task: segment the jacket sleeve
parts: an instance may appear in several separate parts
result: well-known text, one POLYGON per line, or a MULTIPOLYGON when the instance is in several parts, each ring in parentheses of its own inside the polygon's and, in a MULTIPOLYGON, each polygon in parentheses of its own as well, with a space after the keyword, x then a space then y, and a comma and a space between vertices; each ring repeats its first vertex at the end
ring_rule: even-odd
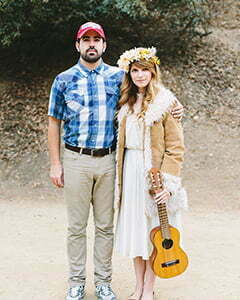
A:
POLYGON ((180 122, 173 118, 171 114, 167 113, 163 121, 164 129, 165 150, 162 164, 161 169, 163 177, 164 184, 166 188, 172 195, 167 203, 167 207, 169 211, 173 213, 181 209, 187 209, 188 205, 187 202, 187 195, 185 190, 182 186, 180 175, 184 154, 184 142, 182 126, 180 122))
POLYGON ((182 126, 180 122, 174 118, 170 113, 166 113, 166 115, 163 121, 164 131, 164 139, 165 149, 161 168, 161 172, 168 173, 174 176, 180 176, 182 164, 184 156, 184 142, 182 126))

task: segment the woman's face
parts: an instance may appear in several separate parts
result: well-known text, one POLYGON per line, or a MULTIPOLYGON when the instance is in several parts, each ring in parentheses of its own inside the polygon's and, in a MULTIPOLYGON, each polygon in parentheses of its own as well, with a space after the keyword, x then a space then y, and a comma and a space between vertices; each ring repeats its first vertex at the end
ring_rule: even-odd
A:
POLYGON ((152 76, 152 74, 150 70, 144 67, 137 67, 134 63, 131 67, 130 72, 130 76, 133 82, 138 88, 139 92, 143 92, 151 80, 152 76))

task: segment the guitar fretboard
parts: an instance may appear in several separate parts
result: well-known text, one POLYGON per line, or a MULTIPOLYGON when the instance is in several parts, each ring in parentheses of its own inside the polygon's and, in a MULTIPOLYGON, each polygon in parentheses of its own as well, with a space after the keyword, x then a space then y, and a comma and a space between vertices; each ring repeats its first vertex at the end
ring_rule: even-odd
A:
POLYGON ((158 212, 160 224, 161 231, 163 238, 168 239, 170 239, 170 234, 169 227, 168 216, 167 212, 166 203, 161 203, 163 204, 158 204, 158 212))

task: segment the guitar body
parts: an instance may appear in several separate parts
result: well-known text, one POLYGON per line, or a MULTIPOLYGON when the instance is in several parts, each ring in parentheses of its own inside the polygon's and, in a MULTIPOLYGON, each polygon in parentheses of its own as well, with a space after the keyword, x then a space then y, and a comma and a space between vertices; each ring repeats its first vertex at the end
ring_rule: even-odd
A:
POLYGON ((179 275, 184 272, 188 265, 188 259, 186 254, 181 248, 179 244, 180 236, 179 231, 175 228, 170 225, 169 226, 170 239, 163 238, 160 226, 153 229, 150 234, 150 238, 154 247, 153 252, 151 256, 152 268, 153 272, 158 276, 162 278, 170 278, 179 275))

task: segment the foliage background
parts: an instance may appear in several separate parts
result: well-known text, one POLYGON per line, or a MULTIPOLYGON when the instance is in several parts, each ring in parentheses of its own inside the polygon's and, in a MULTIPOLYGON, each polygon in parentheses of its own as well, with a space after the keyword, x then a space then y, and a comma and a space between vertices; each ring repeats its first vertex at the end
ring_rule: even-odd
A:
POLYGON ((160 56, 165 58, 183 56, 198 38, 208 34, 208 27, 211 16, 212 1, 206 0, 92 0, 85 1, 73 0, 0 0, 0 53, 5 61, 9 61, 15 66, 20 65, 26 69, 34 66, 38 68, 44 63, 57 63, 67 57, 76 57, 73 45, 75 35, 80 24, 91 20, 102 24, 106 32, 108 40, 108 53, 105 59, 111 63, 116 62, 117 58, 122 51, 134 46, 146 46, 153 45, 157 47, 160 56))

